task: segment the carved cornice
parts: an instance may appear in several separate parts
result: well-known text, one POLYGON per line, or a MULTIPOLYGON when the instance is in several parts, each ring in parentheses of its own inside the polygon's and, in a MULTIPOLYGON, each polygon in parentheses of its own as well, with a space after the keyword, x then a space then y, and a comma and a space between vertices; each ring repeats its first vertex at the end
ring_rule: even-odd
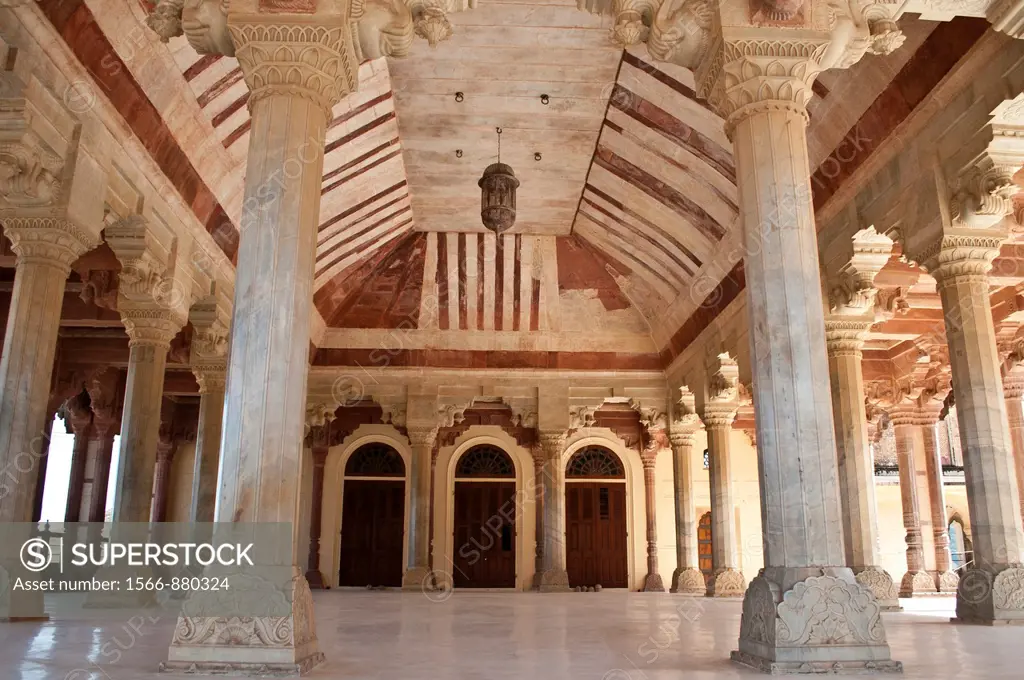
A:
POLYGON ((0 205, 19 207, 39 207, 51 205, 61 199, 62 187, 61 173, 65 162, 39 136, 22 122, 15 133, 21 135, 13 140, 5 134, 0 138, 0 205))
POLYGON ((4 232, 11 242, 19 263, 35 263, 56 266, 70 272, 71 264, 85 253, 98 245, 97 240, 66 220, 54 218, 31 218, 12 217, 3 219, 4 232))
POLYGON ((250 111, 262 98, 285 95, 307 99, 323 109, 325 120, 331 120, 333 105, 358 88, 358 59, 354 48, 351 28, 346 21, 330 23, 322 16, 301 17, 289 16, 286 24, 276 15, 232 16, 228 27, 235 49, 235 54, 251 93, 248 102, 250 111))
POLYGON ((182 14, 185 2, 181 0, 158 0, 155 7, 146 20, 147 25, 159 36, 162 42, 168 42, 171 38, 183 35, 182 20, 182 14))

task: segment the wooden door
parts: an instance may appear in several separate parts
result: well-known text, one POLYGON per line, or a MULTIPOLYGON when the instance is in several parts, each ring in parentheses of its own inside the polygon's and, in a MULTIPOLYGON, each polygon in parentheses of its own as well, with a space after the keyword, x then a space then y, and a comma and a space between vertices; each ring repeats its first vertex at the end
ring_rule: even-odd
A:
POLYGON ((405 487, 405 481, 353 480, 344 481, 339 586, 387 586, 398 587, 402 584, 405 487))
POLYGON ((453 586, 465 588, 515 588, 515 482, 470 482, 457 480, 455 484, 454 515, 453 586))
POLYGON ((711 512, 706 512, 701 516, 698 526, 698 537, 699 567, 705 578, 705 582, 709 581, 713 573, 712 544, 712 531, 711 512))
POLYGON ((571 587, 601 585, 605 588, 628 588, 627 530, 626 525, 625 484, 602 482, 566 482, 566 566, 571 587))

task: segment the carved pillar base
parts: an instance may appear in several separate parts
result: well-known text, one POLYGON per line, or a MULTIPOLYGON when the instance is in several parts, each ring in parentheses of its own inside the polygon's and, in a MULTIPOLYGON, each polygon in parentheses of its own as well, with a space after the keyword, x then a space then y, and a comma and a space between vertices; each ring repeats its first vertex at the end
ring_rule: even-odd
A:
POLYGON ((408 591, 433 591, 437 589, 434 578, 434 573, 426 566, 414 566, 406 569, 403 576, 402 589, 408 591))
POLYGON ((984 567, 968 570, 958 585, 956 617, 951 620, 958 623, 967 623, 987 625, 1024 625, 1024 565, 1013 565, 994 572, 984 567))
POLYGON ((168 653, 168 660, 160 664, 160 672, 192 675, 279 676, 305 675, 324 660, 316 635, 311 590, 297 567, 293 566, 291 582, 282 587, 253 574, 230 574, 231 589, 225 591, 197 592, 183 605, 168 653), (238 615, 252 612, 255 605, 266 611, 265 615, 238 615))
POLYGON ((952 594, 957 592, 960 578, 955 572, 949 571, 935 571, 934 577, 938 592, 945 594, 952 594))
POLYGON ((665 592, 663 580, 660 574, 656 573, 650 573, 645 576, 644 584, 640 592, 665 592))
POLYGON ((876 566, 869 566, 859 570, 855 569, 857 583, 871 590, 882 611, 903 611, 898 600, 898 592, 890 573, 876 566))
POLYGON ((935 595, 938 593, 934 576, 926 571, 909 571, 905 573, 901 581, 899 592, 899 597, 904 598, 927 596, 935 595))
POLYGON ((570 592, 568 576, 566 570, 550 569, 541 572, 535 576, 535 586, 538 591, 542 593, 557 592, 570 592))
POLYGON ((692 568, 677 568, 673 573, 671 590, 670 592, 697 596, 706 594, 706 583, 703 575, 698 569, 692 568))
POLYGON ((744 598, 738 649, 730 657, 735 662, 770 674, 902 672, 902 663, 891 660, 878 605, 870 589, 856 583, 851 569, 844 567, 806 568, 769 567, 751 582, 744 598))
POLYGON ((716 570, 707 584, 706 593, 706 597, 743 597, 747 586, 746 582, 742 574, 738 571, 731 567, 716 570))

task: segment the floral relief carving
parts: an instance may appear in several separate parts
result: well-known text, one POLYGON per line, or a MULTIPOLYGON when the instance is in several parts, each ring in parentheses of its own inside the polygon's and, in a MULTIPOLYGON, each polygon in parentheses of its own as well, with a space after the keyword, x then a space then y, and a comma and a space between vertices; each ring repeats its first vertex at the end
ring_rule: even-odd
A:
POLYGON ((779 619, 777 637, 779 644, 794 645, 878 644, 885 643, 885 633, 881 622, 879 606, 867 588, 832 576, 821 576, 809 578, 795 585, 793 589, 785 594, 777 609, 779 619))
POLYGON ((776 611, 777 587, 761 575, 753 579, 745 594, 742 612, 740 638, 746 640, 774 646, 776 637, 776 611))
POLYGON ((856 579, 859 584, 871 590, 876 600, 883 601, 892 601, 898 599, 898 591, 892 578, 886 571, 875 568, 869 568, 860 572, 856 575, 856 579))
POLYGON ((1005 569, 995 576, 992 587, 992 598, 995 609, 1000 610, 1009 610, 1024 611, 1024 567, 1018 565, 1005 569))

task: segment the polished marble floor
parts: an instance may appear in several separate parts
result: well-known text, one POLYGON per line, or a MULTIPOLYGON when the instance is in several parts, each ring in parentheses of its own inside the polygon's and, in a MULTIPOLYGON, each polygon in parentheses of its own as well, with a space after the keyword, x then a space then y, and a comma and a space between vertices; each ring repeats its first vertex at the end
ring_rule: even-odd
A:
MULTIPOLYGON (((562 678, 602 680, 703 680, 759 676, 727 662, 739 629, 740 602, 713 601, 660 594, 613 592, 546 595, 523 593, 456 592, 444 601, 431 601, 421 594, 394 592, 334 591, 315 594, 319 640, 328 660, 309 677, 325 680, 386 679, 400 680, 513 678, 531 680, 562 678)), ((174 621, 170 615, 128 619, 124 613, 92 611, 86 616, 76 612, 74 620, 64 620, 58 612, 49 623, 0 624, 0 680, 168 680, 154 671, 164 657, 174 621)), ((954 601, 945 597, 903 602, 906 612, 884 615, 894 658, 905 663, 905 677, 932 680, 1019 680, 1024 677, 1024 631, 1019 627, 989 628, 948 624, 954 601)), ((48 608, 59 612, 59 604, 48 601, 48 608)))

